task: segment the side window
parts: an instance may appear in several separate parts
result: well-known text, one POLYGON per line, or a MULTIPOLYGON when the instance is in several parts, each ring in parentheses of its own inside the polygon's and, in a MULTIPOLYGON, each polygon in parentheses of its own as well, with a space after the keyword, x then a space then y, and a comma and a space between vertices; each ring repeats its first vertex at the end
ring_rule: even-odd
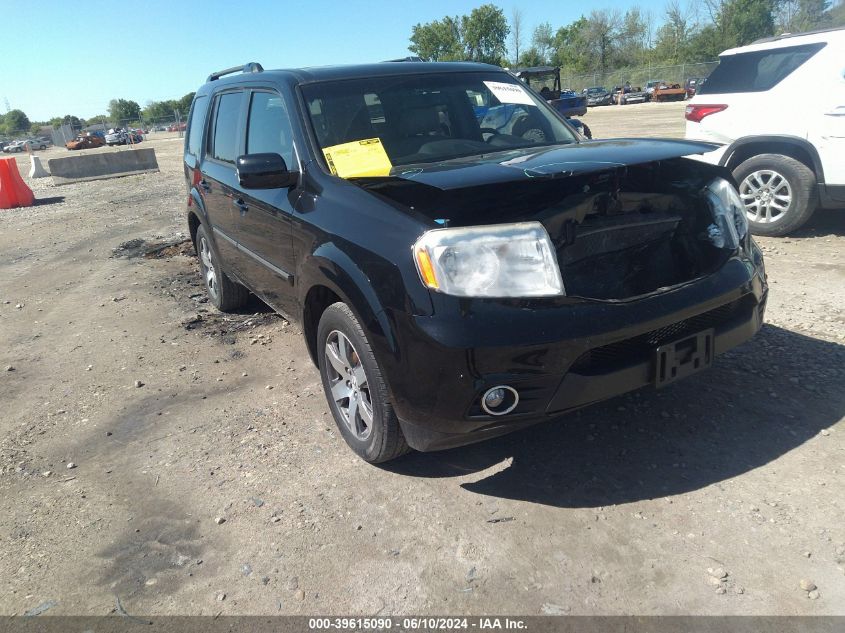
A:
POLYGON ((275 93, 263 92, 255 92, 252 96, 249 113, 246 150, 247 154, 264 153, 276 153, 280 154, 289 168, 296 168, 293 164, 293 144, 290 120, 281 96, 275 93))
POLYGON ((215 119, 211 150, 211 154, 216 160, 235 163, 238 145, 237 131, 242 93, 236 93, 226 93, 218 97, 216 102, 215 119))
POLYGON ((188 152, 194 156, 198 156, 201 150, 204 127, 205 117, 207 110, 208 100, 206 96, 200 96, 194 99, 189 124, 188 147, 188 152))

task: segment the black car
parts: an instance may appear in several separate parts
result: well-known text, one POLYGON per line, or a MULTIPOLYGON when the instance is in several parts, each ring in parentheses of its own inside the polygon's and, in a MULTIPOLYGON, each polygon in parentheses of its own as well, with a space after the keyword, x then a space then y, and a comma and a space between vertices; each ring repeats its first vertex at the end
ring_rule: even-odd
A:
POLYGON ((380 463, 409 449, 430 450, 460 445, 498 435, 649 384, 659 388, 710 365, 714 356, 752 337, 762 325, 767 288, 762 256, 748 233, 744 210, 727 170, 684 157, 710 150, 712 145, 675 140, 621 139, 584 142, 539 95, 502 69, 481 64, 405 62, 316 69, 265 71, 256 63, 212 74, 193 99, 184 151, 188 223, 211 301, 222 310, 238 309, 252 291, 279 312, 300 321, 309 353, 320 372, 329 406, 345 440, 365 460, 380 463), (499 116, 516 121, 493 129, 480 125, 499 116))
POLYGON ((587 106, 592 107, 606 105, 611 105, 612 94, 604 87, 596 86, 598 87, 591 87, 583 89, 582 92, 587 98, 587 106))

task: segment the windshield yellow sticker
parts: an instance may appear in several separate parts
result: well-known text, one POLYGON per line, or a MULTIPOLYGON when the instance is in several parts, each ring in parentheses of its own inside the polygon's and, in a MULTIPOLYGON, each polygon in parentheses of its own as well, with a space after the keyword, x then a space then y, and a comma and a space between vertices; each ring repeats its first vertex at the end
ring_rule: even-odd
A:
POLYGON ((373 176, 388 176, 392 165, 379 138, 371 138, 332 146, 322 149, 331 173, 342 178, 373 176))

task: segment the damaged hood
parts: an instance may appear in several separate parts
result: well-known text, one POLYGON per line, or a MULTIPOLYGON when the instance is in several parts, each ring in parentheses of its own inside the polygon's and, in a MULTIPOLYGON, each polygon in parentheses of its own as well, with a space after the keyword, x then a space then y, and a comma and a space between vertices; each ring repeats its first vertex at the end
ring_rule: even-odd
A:
POLYGON ((657 192, 672 189, 695 191, 704 185, 699 181, 712 169, 697 161, 682 161, 696 166, 679 164, 680 157, 712 151, 716 146, 707 143, 673 140, 639 139, 614 139, 539 148, 526 148, 461 158, 435 163, 394 167, 390 176, 349 179, 355 184, 405 210, 423 216, 439 224, 462 226, 490 223, 541 220, 550 229, 567 219, 580 220, 588 214, 612 205, 621 191, 657 192))
POLYGON ((696 154, 701 154, 714 150, 717 146, 709 143, 675 140, 643 139, 610 139, 560 146, 524 149, 497 153, 490 156, 475 156, 422 166, 396 167, 387 180, 399 179, 414 182, 445 191, 495 184, 544 179, 565 178, 633 165, 666 160, 696 154))

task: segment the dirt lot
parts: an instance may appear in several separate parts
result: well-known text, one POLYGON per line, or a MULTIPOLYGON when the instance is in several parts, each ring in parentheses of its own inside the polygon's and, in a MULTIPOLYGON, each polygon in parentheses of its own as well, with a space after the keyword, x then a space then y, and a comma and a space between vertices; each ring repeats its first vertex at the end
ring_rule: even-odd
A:
MULTIPOLYGON (((845 212, 820 212, 802 233, 787 239, 762 239, 771 285, 767 326, 753 341, 721 358, 713 369, 662 391, 643 390, 514 435, 467 448, 408 456, 383 468, 365 465, 347 449, 334 427, 297 325, 289 324, 255 300, 244 314, 222 316, 205 304, 194 260, 179 242, 185 196, 178 139, 153 140, 162 173, 57 187, 45 179, 32 182, 39 206, 0 212, 0 365, 0 477, 0 613, 96 614, 501 613, 526 614, 845 614, 845 260, 845 212), (818 586, 816 594, 800 589, 802 579, 818 586)), ((594 109, 585 118, 597 136, 682 135, 681 103, 594 109)))

